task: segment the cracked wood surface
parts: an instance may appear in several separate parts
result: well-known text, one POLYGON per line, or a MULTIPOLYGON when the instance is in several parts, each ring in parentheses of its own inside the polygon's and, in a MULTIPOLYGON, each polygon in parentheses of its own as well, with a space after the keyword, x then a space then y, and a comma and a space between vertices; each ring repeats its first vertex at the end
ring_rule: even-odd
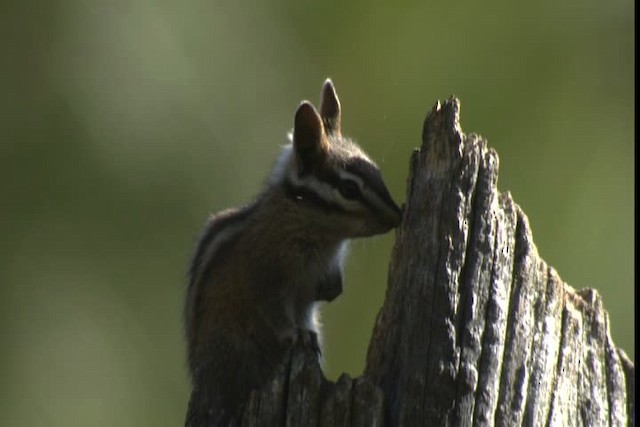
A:
POLYGON ((454 98, 436 104, 425 120, 421 147, 412 154, 403 222, 398 232, 390 263, 386 297, 376 321, 367 356, 364 376, 353 379, 344 373, 335 383, 325 379, 312 350, 297 346, 273 380, 251 396, 240 426, 421 426, 425 425, 478 426, 635 425, 635 364, 611 341, 609 318, 598 293, 591 289, 575 291, 538 254, 526 216, 508 193, 498 192, 498 156, 479 135, 464 135, 459 124, 459 101, 454 98))

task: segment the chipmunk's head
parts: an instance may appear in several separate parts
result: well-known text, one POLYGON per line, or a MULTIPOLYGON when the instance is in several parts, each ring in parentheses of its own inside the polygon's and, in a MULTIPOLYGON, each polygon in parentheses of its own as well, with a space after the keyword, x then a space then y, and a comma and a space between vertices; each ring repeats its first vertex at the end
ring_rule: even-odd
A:
POLYGON ((401 218, 401 211, 391 197, 377 166, 356 143, 341 134, 341 108, 334 86, 328 78, 322 87, 320 114, 309 101, 302 102, 296 111, 292 139, 292 146, 288 148, 286 167, 281 176, 281 182, 288 198, 299 208, 299 212, 305 216, 305 222, 309 221, 339 238, 369 236, 384 233, 399 225, 401 218))

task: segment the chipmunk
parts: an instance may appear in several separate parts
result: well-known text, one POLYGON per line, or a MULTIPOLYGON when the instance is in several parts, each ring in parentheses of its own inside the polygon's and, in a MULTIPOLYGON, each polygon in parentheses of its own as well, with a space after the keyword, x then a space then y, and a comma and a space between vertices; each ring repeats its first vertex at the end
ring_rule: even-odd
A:
POLYGON ((188 362, 193 386, 186 422, 187 427, 225 425, 240 416, 250 392, 268 381, 295 340, 305 333, 317 338, 319 333, 317 314, 319 301, 333 301, 342 291, 342 272, 348 239, 382 234, 399 225, 402 213, 391 197, 377 166, 356 143, 341 134, 341 105, 331 80, 327 79, 322 88, 320 113, 306 100, 297 107, 290 143, 284 147, 263 190, 253 202, 241 208, 226 210, 211 217, 202 233, 190 266, 185 315, 188 362))

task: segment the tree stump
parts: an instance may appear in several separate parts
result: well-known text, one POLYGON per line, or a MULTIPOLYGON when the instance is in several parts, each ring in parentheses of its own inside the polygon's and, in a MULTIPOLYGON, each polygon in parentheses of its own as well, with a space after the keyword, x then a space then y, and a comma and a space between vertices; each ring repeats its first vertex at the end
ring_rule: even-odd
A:
POLYGON ((576 291, 539 257, 526 216, 508 193, 497 191, 498 156, 479 135, 464 135, 459 124, 459 101, 454 98, 435 105, 425 120, 421 147, 412 154, 404 216, 391 257, 386 298, 377 318, 369 347, 364 375, 355 379, 343 374, 335 383, 325 380, 313 351, 297 346, 271 382, 252 394, 240 424, 244 426, 461 426, 634 425, 635 366, 614 344, 610 334, 609 319, 598 293, 591 289, 576 291))

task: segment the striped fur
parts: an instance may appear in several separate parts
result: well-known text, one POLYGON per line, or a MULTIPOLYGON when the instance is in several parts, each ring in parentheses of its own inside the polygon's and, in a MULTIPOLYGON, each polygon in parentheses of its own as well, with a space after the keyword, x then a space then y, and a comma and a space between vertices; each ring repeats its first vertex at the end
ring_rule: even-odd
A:
MULTIPOLYGON (((349 214, 367 213, 384 223, 395 226, 399 220, 400 211, 390 195, 384 183, 377 165, 352 141, 343 137, 332 137, 330 141, 330 152, 326 153, 326 158, 310 169, 302 167, 296 161, 292 142, 284 147, 269 181, 270 190, 280 185, 291 199, 302 203, 307 202, 324 211, 334 210, 349 214), (354 200, 348 200, 340 195, 339 187, 344 180, 352 180, 358 185, 361 195, 354 200)), ((358 237, 379 234, 373 230, 364 230, 358 233, 343 237, 358 237)))
POLYGON ((291 141, 283 148, 263 191, 251 205, 215 214, 208 222, 198 242, 189 271, 189 282, 185 307, 185 318, 189 365, 193 382, 193 389, 186 425, 197 426, 213 422, 223 424, 240 411, 249 392, 262 384, 280 361, 287 347, 300 331, 311 331, 319 336, 319 302, 332 300, 342 292, 342 274, 348 239, 384 233, 399 224, 401 213, 388 192, 378 168, 356 143, 342 135, 339 101, 332 83, 328 79, 323 87, 320 113, 308 102, 302 103, 296 113, 291 141))

